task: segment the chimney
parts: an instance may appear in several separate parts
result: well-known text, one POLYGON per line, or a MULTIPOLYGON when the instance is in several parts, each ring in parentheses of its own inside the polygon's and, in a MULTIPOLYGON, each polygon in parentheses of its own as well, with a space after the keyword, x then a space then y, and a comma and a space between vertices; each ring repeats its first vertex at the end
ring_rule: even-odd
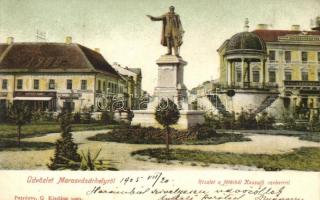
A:
POLYGON ((70 36, 66 36, 65 39, 65 43, 67 44, 71 44, 72 42, 72 37, 70 36))
POLYGON ((315 18, 314 27, 313 25, 312 30, 319 31, 320 31, 320 16, 319 16, 315 18))
POLYGON ((245 18, 244 31, 247 32, 249 31, 249 22, 248 18, 245 18))
POLYGON ((292 31, 300 31, 300 25, 292 25, 291 28, 292 31))
POLYGON ((14 37, 8 37, 7 40, 7 44, 12 44, 14 41, 14 37))
POLYGON ((257 29, 262 30, 267 30, 269 28, 268 25, 269 24, 258 24, 257 27, 257 29))
POLYGON ((100 48, 94 48, 94 52, 95 51, 98 53, 100 53, 100 48))

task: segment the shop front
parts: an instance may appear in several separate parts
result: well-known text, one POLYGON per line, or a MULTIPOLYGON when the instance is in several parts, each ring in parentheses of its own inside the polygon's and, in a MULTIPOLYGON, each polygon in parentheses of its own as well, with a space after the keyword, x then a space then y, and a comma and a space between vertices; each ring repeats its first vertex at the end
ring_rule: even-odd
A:
POLYGON ((55 112, 56 110, 56 92, 42 92, 24 91, 19 92, 21 91, 17 92, 14 92, 14 97, 13 99, 14 103, 19 102, 23 102, 30 106, 31 110, 36 111, 44 111, 55 112))

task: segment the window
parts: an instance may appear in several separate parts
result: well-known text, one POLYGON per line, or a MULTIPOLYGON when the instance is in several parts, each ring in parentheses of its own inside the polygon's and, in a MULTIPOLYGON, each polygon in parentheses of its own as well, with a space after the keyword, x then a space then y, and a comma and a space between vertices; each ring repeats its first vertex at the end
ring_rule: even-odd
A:
POLYGON ((319 53, 318 51, 317 56, 318 63, 320 63, 320 51, 319 53))
POLYGON ((17 82, 17 89, 22 89, 23 87, 23 80, 22 79, 18 79, 17 82))
POLYGON ((272 61, 270 62, 275 61, 275 51, 271 50, 273 51, 269 51, 269 61, 272 61))
POLYGON ((291 51, 285 51, 285 61, 286 63, 290 63, 291 61, 291 51))
POLYGON ((33 82, 33 89, 38 90, 39 88, 39 80, 37 79, 36 78, 33 82))
POLYGON ((301 79, 304 81, 308 81, 308 72, 301 72, 301 79))
POLYGON ((236 74, 236 80, 237 82, 241 82, 241 78, 242 80, 241 76, 241 74, 242 76, 241 71, 237 71, 236 74))
POLYGON ((55 89, 55 80, 51 79, 49 81, 49 89, 55 89))
POLYGON ((275 71, 269 71, 269 82, 276 82, 276 75, 275 71))
POLYGON ((81 90, 87 90, 87 80, 81 80, 81 90))
POLYGON ((101 91, 101 82, 102 81, 98 80, 98 91, 101 91))
POLYGON ((106 82, 104 80, 103 85, 103 91, 106 91, 106 82))
POLYGON ((302 62, 307 62, 308 60, 308 52, 301 52, 301 58, 302 62))
POLYGON ((291 81, 292 80, 292 76, 291 72, 287 71, 286 73, 285 71, 285 80, 287 81, 291 81))
POLYGON ((320 72, 318 72, 318 81, 320 81, 320 72))
POLYGON ((2 82, 2 88, 3 90, 7 90, 8 88, 8 80, 7 79, 3 79, 2 82))
POLYGON ((253 82, 259 82, 260 74, 260 72, 258 71, 253 71, 253 82))
POLYGON ((67 89, 73 90, 72 89, 72 80, 67 80, 67 89))

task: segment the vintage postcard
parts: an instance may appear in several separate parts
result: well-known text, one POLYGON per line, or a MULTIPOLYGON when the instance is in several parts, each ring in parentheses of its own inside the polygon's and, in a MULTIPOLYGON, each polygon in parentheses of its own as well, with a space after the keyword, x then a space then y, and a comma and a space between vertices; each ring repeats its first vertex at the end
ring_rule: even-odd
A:
POLYGON ((181 0, 55 0, 0 0, 0 200, 144 200, 320 200, 320 0, 315 0, 181 0))

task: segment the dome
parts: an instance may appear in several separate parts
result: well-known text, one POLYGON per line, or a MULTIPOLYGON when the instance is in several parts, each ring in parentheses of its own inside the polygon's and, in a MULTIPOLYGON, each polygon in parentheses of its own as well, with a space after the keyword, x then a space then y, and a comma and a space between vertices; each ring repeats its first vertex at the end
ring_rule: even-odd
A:
POLYGON ((266 54, 266 46, 264 41, 257 34, 250 32, 242 32, 234 35, 231 38, 228 42, 226 48, 226 54, 241 54, 245 53, 246 54, 250 53, 255 54, 266 54))

